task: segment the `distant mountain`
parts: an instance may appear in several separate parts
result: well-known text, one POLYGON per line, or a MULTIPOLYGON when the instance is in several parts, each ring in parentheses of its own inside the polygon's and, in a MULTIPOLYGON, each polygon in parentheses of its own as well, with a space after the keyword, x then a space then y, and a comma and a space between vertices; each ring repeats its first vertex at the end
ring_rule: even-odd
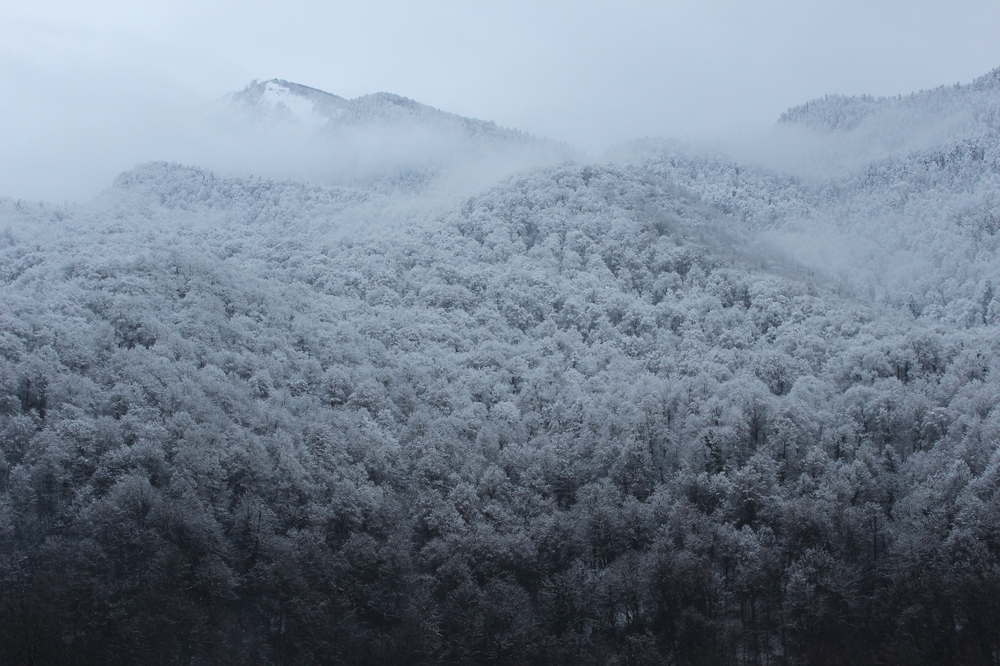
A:
POLYGON ((348 126, 416 123, 458 130, 470 136, 504 141, 539 142, 535 137, 521 131, 499 127, 495 122, 468 118, 443 111, 402 96, 384 92, 365 95, 349 100, 321 90, 280 79, 272 79, 264 82, 254 81, 241 91, 229 94, 224 99, 250 119, 270 123, 291 123, 318 129, 322 128, 331 129, 348 126))
POLYGON ((302 178, 326 184, 358 185, 385 190, 441 188, 466 195, 514 172, 578 157, 578 153, 565 145, 537 138, 521 131, 501 127, 494 122, 462 117, 395 94, 380 92, 348 100, 331 93, 281 79, 253 82, 240 91, 229 94, 210 108, 212 117, 235 141, 234 148, 241 156, 241 164, 254 163, 254 171, 275 178, 302 178))
POLYGON ((983 127, 996 129, 1000 103, 1000 67, 968 84, 939 87, 931 90, 916 92, 906 96, 887 97, 828 95, 792 108, 781 115, 779 123, 798 124, 818 130, 848 132, 857 129, 866 123, 884 125, 895 123, 910 125, 917 119, 922 123, 937 122, 955 116, 960 116, 983 127))
POLYGON ((349 102, 341 97, 310 87, 278 79, 262 82, 254 81, 242 90, 228 95, 224 98, 228 103, 245 114, 249 120, 268 122, 282 122, 301 123, 311 127, 319 127, 344 114, 349 102))

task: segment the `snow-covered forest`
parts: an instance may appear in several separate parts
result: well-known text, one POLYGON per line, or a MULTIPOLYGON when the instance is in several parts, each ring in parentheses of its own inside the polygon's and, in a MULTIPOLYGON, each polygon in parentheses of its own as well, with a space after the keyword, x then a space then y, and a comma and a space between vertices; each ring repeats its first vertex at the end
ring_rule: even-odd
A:
POLYGON ((199 166, 158 162, 136 166, 93 201, 78 206, 0 199, 0 662, 15 664, 1000 664, 1000 177, 1000 69, 974 82, 892 99, 827 97, 787 111, 775 129, 774 145, 800 145, 797 158, 756 160, 659 140, 637 141, 589 162, 556 144, 382 94, 350 101, 282 81, 254 84, 234 97, 255 127, 287 123, 297 104, 322 116, 306 129, 350 150, 353 162, 322 163, 307 180, 219 175, 199 166), (403 141, 361 160, 382 127, 403 141), (276 89, 284 98, 259 106, 276 89))

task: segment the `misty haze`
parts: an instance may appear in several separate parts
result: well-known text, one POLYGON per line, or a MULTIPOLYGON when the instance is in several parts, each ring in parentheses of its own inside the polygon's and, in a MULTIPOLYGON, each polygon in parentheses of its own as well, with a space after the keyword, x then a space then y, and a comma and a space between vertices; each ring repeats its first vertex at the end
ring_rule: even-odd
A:
POLYGON ((7 132, 0 181, 0 664, 760 664, 1000 664, 1000 68, 971 81, 889 96, 830 94, 793 106, 766 124, 616 142, 604 151, 451 112, 390 92, 344 96, 285 79, 254 80, 207 103, 84 109, 47 144, 7 132))

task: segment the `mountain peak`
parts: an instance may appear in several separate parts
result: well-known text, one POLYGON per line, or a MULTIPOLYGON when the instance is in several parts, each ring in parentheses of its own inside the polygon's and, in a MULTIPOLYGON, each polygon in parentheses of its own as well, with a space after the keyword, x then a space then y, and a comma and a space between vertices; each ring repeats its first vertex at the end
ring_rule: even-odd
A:
POLYGON ((379 92, 363 95, 349 100, 322 90, 281 79, 275 78, 264 81, 254 80, 242 90, 225 96, 224 101, 253 124, 284 125, 295 125, 311 130, 330 130, 352 126, 378 126, 383 128, 414 125, 500 142, 532 142, 538 140, 520 131, 500 127, 494 122, 465 117, 435 108, 403 96, 387 92, 379 92))
POLYGON ((275 122, 291 122, 317 128, 327 124, 330 120, 343 114, 348 104, 347 100, 331 93, 297 83, 275 78, 262 82, 255 80, 240 91, 227 96, 229 102, 241 111, 255 120, 275 122))
POLYGON ((576 154, 567 147, 486 121, 453 114, 396 94, 379 92, 348 99, 308 86, 278 78, 254 81, 241 90, 227 95, 213 108, 217 124, 223 128, 229 144, 235 147, 240 173, 264 174, 276 178, 305 178, 314 182, 382 187, 425 187, 440 182, 466 191, 502 174, 573 158, 576 154))

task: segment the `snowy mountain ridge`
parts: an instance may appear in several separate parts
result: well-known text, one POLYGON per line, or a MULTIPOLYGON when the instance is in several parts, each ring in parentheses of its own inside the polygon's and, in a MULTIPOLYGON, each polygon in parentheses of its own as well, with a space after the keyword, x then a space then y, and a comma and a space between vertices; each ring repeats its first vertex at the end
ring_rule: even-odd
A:
POLYGON ((315 129, 388 123, 396 125, 407 123, 423 124, 441 128, 458 129, 469 136, 497 141, 541 142, 523 131, 499 127, 495 122, 468 118, 437 109, 393 93, 379 92, 365 95, 349 100, 315 88, 280 79, 272 79, 263 82, 253 81, 240 91, 228 94, 223 98, 224 102, 254 122, 299 124, 315 129))
POLYGON ((313 129, 318 129, 343 114, 348 103, 344 98, 316 89, 279 79, 273 79, 260 83, 255 81, 239 92, 231 93, 224 98, 229 104, 240 109, 251 119, 266 122, 284 122, 301 123, 313 129))
POLYGON ((887 125, 894 123, 912 123, 915 117, 928 124, 937 123, 952 116, 961 115, 985 128, 996 129, 1000 100, 1000 67, 967 84, 943 85, 933 89, 892 97, 828 95, 791 108, 781 115, 778 123, 799 124, 819 130, 835 132, 850 132, 869 122, 887 125))
POLYGON ((349 100, 321 90, 280 79, 252 82, 242 90, 225 96, 207 110, 214 134, 224 139, 218 156, 207 155, 209 169, 217 164, 230 175, 261 174, 271 178, 307 180, 318 184, 357 186, 395 192, 405 189, 446 191, 451 196, 466 196, 515 172, 579 157, 579 153, 567 146, 484 121, 449 113, 398 95, 383 92, 365 95, 349 100))

